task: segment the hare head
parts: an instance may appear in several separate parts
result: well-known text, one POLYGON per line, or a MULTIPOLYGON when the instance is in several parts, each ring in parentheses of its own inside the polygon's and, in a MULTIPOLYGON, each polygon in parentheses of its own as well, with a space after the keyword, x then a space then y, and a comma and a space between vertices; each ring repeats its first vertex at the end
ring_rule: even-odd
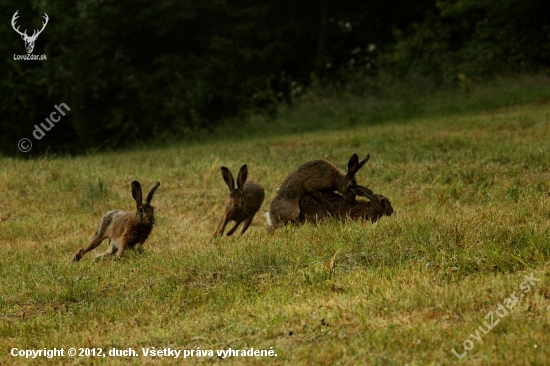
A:
POLYGON ((230 202, 230 206, 235 209, 241 208, 244 204, 243 195, 243 190, 247 179, 248 171, 247 165, 246 164, 241 167, 238 175, 237 184, 237 188, 235 188, 235 181, 231 173, 228 168, 224 167, 221 168, 222 176, 230 191, 230 196, 229 198, 230 202))
POLYGON ((348 169, 344 177, 341 181, 339 185, 338 190, 346 201, 350 202, 354 200, 356 194, 349 188, 358 186, 355 179, 355 175, 358 171, 370 158, 370 154, 367 154, 365 158, 359 162, 358 154, 353 154, 350 158, 348 164, 348 169))
POLYGON ((387 216, 391 216, 392 215, 394 211, 392 206, 389 200, 384 196, 379 194, 375 194, 376 200, 371 199, 371 203, 372 202, 374 207, 382 214, 387 216))
POLYGON ((142 191, 140 183, 137 181, 133 181, 131 185, 132 187, 132 195, 136 203, 136 207, 137 211, 135 217, 137 222, 146 225, 152 225, 155 223, 154 210, 153 206, 150 205, 154 193, 160 184, 158 181, 149 192, 146 199, 146 203, 142 203, 142 191))
POLYGON ((355 195, 368 198, 375 209, 382 215, 390 216, 393 212, 393 208, 389 200, 384 196, 379 194, 375 194, 369 189, 365 187, 359 185, 353 186, 349 185, 348 187, 355 195))

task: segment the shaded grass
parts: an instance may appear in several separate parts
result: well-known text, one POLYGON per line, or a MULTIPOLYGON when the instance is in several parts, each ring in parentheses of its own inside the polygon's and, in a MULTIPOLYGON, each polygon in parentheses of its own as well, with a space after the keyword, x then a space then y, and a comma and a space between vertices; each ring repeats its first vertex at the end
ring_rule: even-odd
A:
MULTIPOLYGON (((0 189, 5 196, 0 211, 0 315, 0 364, 25 364, 29 361, 8 355, 11 348, 95 347, 120 349, 148 347, 182 349, 275 348, 277 358, 227 358, 225 364, 459 364, 451 349, 462 350, 462 342, 482 323, 484 316, 512 293, 532 271, 540 280, 523 301, 460 362, 471 364, 544 364, 548 359, 550 288, 549 266, 550 242, 549 104, 540 103, 483 112, 433 117, 292 136, 275 136, 189 146, 99 154, 90 156, 20 160, 0 157, 0 189), (288 227, 269 236, 262 216, 282 179, 296 166, 310 159, 327 158, 343 169, 352 152, 373 154, 370 162, 357 174, 359 182, 390 198, 396 214, 377 223, 328 221, 318 226, 288 227), (129 182, 138 178, 146 191, 158 180, 162 182, 153 201, 158 221, 142 256, 129 251, 121 261, 91 261, 107 244, 75 265, 67 263, 77 249, 85 245, 104 212, 114 209, 133 210, 129 182), (221 214, 227 193, 218 168, 223 165, 236 169, 247 162, 250 178, 264 185, 267 200, 245 236, 207 242, 221 214), (337 252, 334 274, 329 275, 325 264, 337 252)), ((141 357, 137 359, 113 358, 77 358, 74 363, 174 363, 183 361, 141 357)), ((191 358, 190 363, 219 362, 217 358, 191 358)), ((53 359, 56 363, 68 363, 72 358, 53 359)), ((48 362, 44 359, 35 359, 36 365, 48 362)))
MULTIPOLYGON (((254 114, 242 121, 230 120, 224 125, 195 136, 199 141, 239 140, 245 138, 269 135, 285 136, 314 131, 347 129, 377 125, 398 120, 409 120, 417 118, 444 118, 463 113, 470 113, 532 103, 547 103, 550 99, 550 77, 545 74, 517 76, 511 78, 502 77, 482 84, 471 82, 466 86, 435 89, 432 84, 424 80, 384 83, 379 80, 361 79, 349 82, 346 90, 328 90, 316 87, 297 98, 294 104, 281 104, 277 110, 276 119, 260 114, 254 114)), ((527 126, 530 121, 521 121, 522 125, 527 126)), ((355 140, 351 140, 352 145, 359 144, 355 140)))

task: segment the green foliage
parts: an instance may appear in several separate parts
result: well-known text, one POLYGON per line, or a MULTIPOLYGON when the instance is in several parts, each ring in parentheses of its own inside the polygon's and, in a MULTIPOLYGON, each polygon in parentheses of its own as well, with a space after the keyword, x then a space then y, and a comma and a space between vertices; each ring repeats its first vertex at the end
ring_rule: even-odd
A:
POLYGON ((396 30, 397 42, 390 53, 384 56, 383 61, 387 71, 404 75, 420 75, 432 78, 441 82, 458 84, 462 89, 467 89, 471 79, 480 80, 499 74, 505 74, 546 70, 550 64, 550 14, 546 9, 547 3, 543 0, 517 1, 513 0, 484 1, 472 0, 436 0, 437 10, 428 13, 424 21, 413 25, 407 32, 396 30))
POLYGON ((542 0, 515 1, 431 0, 368 2, 356 0, 293 1, 287 0, 231 1, 224 0, 190 1, 163 0, 159 1, 35 0, 14 6, 12 1, 0 0, 0 11, 4 15, 0 24, 0 92, 3 102, 0 106, 0 152, 18 155, 17 143, 23 136, 34 141, 30 155, 54 152, 80 152, 136 146, 160 140, 186 138, 212 132, 231 117, 235 120, 251 114, 262 114, 267 117, 259 128, 264 129, 281 104, 293 104, 307 89, 320 87, 377 99, 402 86, 417 86, 421 90, 432 90, 444 84, 455 84, 467 93, 477 81, 494 75, 545 70, 550 63, 550 19, 542 0), (34 54, 47 54, 47 61, 15 61, 12 55, 25 53, 21 38, 11 29, 10 20, 16 9, 20 13, 19 25, 30 30, 39 27, 42 15, 47 12, 51 20, 37 41, 34 54), (42 140, 33 140, 31 131, 49 116, 59 103, 65 103, 72 109, 42 140))

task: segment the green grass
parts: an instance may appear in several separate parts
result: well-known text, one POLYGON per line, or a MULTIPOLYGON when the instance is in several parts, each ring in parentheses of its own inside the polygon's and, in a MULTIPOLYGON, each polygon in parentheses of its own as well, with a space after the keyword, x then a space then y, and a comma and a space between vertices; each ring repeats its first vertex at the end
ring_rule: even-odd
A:
POLYGON ((377 124, 358 123, 345 129, 304 133, 296 136, 263 136, 242 140, 84 156, 23 160, 0 157, 0 189, 3 193, 0 217, 0 364, 133 363, 318 364, 327 365, 380 364, 385 365, 466 364, 545 364, 550 357, 550 172, 550 105, 542 102, 491 110, 438 114, 377 124), (280 182, 295 167, 310 159, 327 158, 343 170, 352 152, 373 156, 357 176, 359 182, 390 198, 396 214, 377 223, 328 221, 318 226, 289 227, 269 236, 263 215, 280 182), (134 210, 129 183, 137 178, 147 191, 157 180, 162 182, 153 200, 158 220, 141 256, 129 251, 122 260, 93 261, 93 257, 106 249, 106 243, 75 264, 68 263, 76 251, 85 245, 105 212, 115 209, 134 210), (66 358, 26 360, 9 355, 13 346, 22 349, 98 347, 104 350, 148 347, 196 350, 274 348, 277 358, 189 358, 185 361, 165 358, 66 358), (235 173, 244 162, 249 165, 249 177, 266 188, 266 201, 248 232, 243 236, 207 242, 222 213, 227 193, 219 169, 223 164, 235 173), (470 337, 483 322, 485 316, 513 293, 519 296, 524 277, 533 272, 539 280, 501 322, 479 342, 470 337), (463 353, 462 343, 472 339, 475 347, 460 361, 450 349, 463 353), (330 276, 325 265, 337 251, 334 272, 330 276))

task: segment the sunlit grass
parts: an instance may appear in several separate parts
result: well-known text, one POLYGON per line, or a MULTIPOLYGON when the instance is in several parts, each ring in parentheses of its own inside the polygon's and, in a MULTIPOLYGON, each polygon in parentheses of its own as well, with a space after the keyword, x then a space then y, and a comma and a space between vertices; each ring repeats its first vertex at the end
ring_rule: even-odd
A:
MULTIPOLYGON (((235 349, 276 349, 277 358, 228 358, 222 362, 236 364, 458 364, 451 348, 463 353, 462 344, 496 306, 520 287, 527 273, 541 279, 516 308, 459 362, 471 364, 544 364, 550 357, 550 265, 550 105, 534 104, 492 111, 412 120, 294 136, 262 137, 242 141, 92 155, 83 157, 24 160, 0 158, 0 189, 4 197, 0 206, 0 350, 0 364, 25 364, 29 361, 9 356, 11 348, 95 347, 110 348, 235 349), (288 227, 268 236, 263 215, 280 182, 294 167, 310 159, 327 158, 342 169, 353 152, 373 155, 357 176, 358 182, 390 198, 396 214, 377 223, 328 221, 319 226, 288 227), (141 256, 129 251, 122 260, 93 261, 93 257, 106 249, 107 242, 76 264, 68 263, 74 253, 86 244, 105 212, 115 209, 134 210, 129 183, 136 178, 147 191, 157 180, 162 182, 152 202, 158 220, 141 256), (265 186, 267 199, 246 235, 208 242, 221 215, 228 192, 219 170, 222 165, 235 170, 246 162, 250 178, 265 186), (327 262, 337 253, 332 276, 327 269, 327 262)), ((140 362, 184 362, 140 357, 140 362)), ((128 363, 124 358, 104 359, 110 363, 128 363)), ((192 363, 219 361, 195 358, 192 363)), ((68 364, 69 357, 53 361, 68 364)))

